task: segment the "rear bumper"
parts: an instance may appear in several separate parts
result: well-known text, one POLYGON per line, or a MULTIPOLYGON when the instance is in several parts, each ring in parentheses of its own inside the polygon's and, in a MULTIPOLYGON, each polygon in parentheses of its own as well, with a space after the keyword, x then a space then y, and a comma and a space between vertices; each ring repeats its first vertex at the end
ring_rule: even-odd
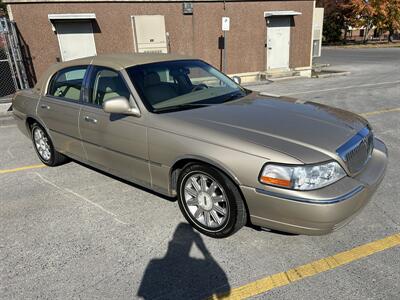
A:
POLYGON ((386 147, 380 140, 375 139, 375 148, 369 161, 363 171, 354 178, 346 177, 334 184, 318 190, 312 191, 290 191, 266 186, 261 189, 241 186, 242 192, 247 202, 252 223, 259 226, 282 231, 300 234, 315 235, 320 235, 328 233, 341 227, 348 223, 369 201, 382 180, 384 176, 388 159, 388 155, 386 147))
POLYGON ((25 116, 17 110, 15 108, 13 111, 13 116, 17 126, 22 133, 26 136, 30 138, 30 133, 27 127, 26 120, 25 116))

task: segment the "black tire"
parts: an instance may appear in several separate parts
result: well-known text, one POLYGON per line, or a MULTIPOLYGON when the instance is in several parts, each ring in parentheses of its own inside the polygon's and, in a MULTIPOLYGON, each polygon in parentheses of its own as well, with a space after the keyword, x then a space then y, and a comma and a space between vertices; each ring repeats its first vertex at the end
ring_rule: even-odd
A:
MULTIPOLYGON (((189 223, 198 231, 208 236, 215 238, 225 238, 235 233, 245 225, 247 220, 247 214, 245 205, 237 186, 233 183, 231 179, 222 172, 211 166, 199 164, 193 164, 185 168, 180 174, 178 180, 178 201, 181 212, 189 223), (221 187, 226 200, 223 204, 227 206, 224 211, 227 213, 225 221, 218 226, 212 228, 202 223, 197 219, 195 218, 195 214, 191 213, 185 199, 185 187, 193 176, 201 176, 201 174, 214 181, 221 187)), ((198 205, 193 209, 199 209, 198 205)), ((192 199, 197 199, 194 195, 192 199)), ((203 215, 204 221, 206 217, 203 215)))
POLYGON ((46 131, 41 125, 37 123, 33 123, 31 127, 31 136, 34 148, 39 158, 45 165, 53 167, 56 166, 61 165, 69 161, 67 157, 55 150, 53 143, 50 137, 46 131), (35 142, 35 138, 34 136, 36 131, 40 131, 44 136, 49 147, 49 149, 50 157, 47 159, 40 154, 37 146, 35 142))

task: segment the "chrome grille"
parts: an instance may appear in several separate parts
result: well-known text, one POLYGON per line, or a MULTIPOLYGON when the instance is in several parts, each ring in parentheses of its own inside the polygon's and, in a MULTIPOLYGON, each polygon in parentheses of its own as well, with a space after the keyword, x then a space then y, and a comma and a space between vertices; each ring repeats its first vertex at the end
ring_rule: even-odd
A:
POLYGON ((338 154, 345 162, 347 166, 349 171, 353 174, 359 172, 364 166, 368 161, 370 157, 374 147, 373 142, 374 139, 372 131, 367 127, 366 127, 361 130, 347 142, 337 149, 338 154))

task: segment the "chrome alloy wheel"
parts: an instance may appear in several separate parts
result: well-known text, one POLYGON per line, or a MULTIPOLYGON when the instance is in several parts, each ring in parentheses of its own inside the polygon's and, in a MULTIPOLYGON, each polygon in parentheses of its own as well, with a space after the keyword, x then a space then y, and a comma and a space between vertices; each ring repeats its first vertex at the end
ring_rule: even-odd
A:
POLYGON ((41 128, 34 128, 33 136, 34 138, 34 143, 37 150, 37 151, 43 160, 48 161, 51 159, 51 150, 47 136, 41 128))
POLYGON ((203 225, 209 228, 216 228, 222 226, 225 222, 228 216, 229 210, 229 206, 224 192, 221 186, 212 178, 202 173, 196 173, 188 178, 185 184, 184 193, 184 199, 191 217, 195 219, 203 225))

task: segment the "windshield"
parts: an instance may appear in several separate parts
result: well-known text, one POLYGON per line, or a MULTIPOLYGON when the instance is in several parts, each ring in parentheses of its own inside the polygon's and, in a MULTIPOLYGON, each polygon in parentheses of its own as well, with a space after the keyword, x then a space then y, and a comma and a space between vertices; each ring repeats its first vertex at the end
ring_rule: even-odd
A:
POLYGON ((179 60, 177 61, 167 61, 135 66, 127 69, 127 73, 147 108, 152 112, 158 113, 176 110, 188 109, 222 103, 242 97, 246 94, 246 91, 225 75, 203 61, 197 60, 179 60))

